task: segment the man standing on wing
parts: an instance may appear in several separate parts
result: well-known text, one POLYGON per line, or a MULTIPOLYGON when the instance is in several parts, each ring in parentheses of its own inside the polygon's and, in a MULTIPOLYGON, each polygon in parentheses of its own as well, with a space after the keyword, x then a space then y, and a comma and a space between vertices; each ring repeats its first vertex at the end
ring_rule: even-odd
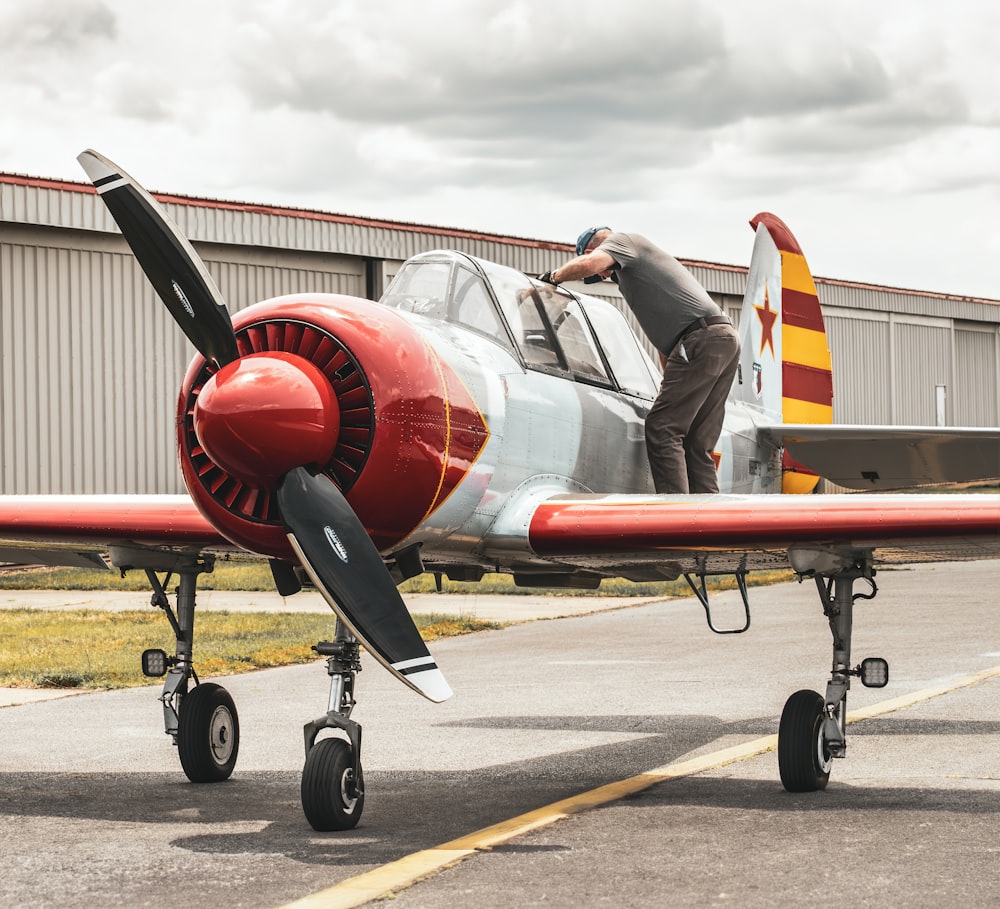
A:
POLYGON ((577 257, 540 278, 552 284, 581 279, 588 283, 609 279, 614 280, 649 339, 658 350, 664 371, 659 393, 645 421, 647 453, 657 493, 718 493, 718 481, 712 452, 721 434, 726 402, 740 358, 739 338, 732 324, 695 278, 673 257, 640 235, 613 231, 606 226, 586 229, 577 240, 577 257))

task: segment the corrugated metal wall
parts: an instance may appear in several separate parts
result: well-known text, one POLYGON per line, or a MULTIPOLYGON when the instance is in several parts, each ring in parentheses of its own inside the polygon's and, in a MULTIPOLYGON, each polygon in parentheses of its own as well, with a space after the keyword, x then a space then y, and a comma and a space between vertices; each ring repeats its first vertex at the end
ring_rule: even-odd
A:
MULTIPOLYGON (((174 420, 177 390, 194 350, 169 317, 121 237, 5 224, 0 227, 0 416, 0 493, 179 493, 184 491, 175 458, 174 420)), ((350 257, 243 249, 201 244, 198 249, 233 312, 267 297, 296 292, 324 292, 364 296, 364 263, 350 257)))
POLYGON ((824 314, 832 356, 834 377, 834 422, 934 425, 938 423, 938 386, 944 388, 944 425, 965 426, 1000 426, 1000 329, 997 325, 957 323, 950 320, 889 313, 851 312, 838 308, 824 314))
POLYGON ((0 391, 0 420, 2 424, 2 493, 182 491, 173 456, 173 408, 180 373, 189 354, 130 254, 122 251, 67 249, 5 241, 0 244, 4 304, 0 313, 0 345, 3 376, 0 391))
MULTIPOLYGON (((9 180, 0 179, 0 493, 182 492, 174 455, 174 409, 178 385, 193 351, 160 305, 99 198, 79 185, 9 180)), ((946 422, 955 425, 1000 425, 1000 305, 987 301, 882 288, 820 278, 817 282, 833 355, 836 422, 933 424, 937 417, 937 385, 946 386, 946 422)), ((454 248, 536 274, 567 261, 569 248, 556 244, 259 207, 172 198, 164 202, 171 216, 197 246, 233 312, 264 298, 295 292, 325 292, 377 296, 380 284, 411 254, 435 248, 454 248)), ((742 269, 695 262, 688 267, 738 324, 745 274, 742 269)), ((587 286, 614 301, 636 328, 637 324, 611 285, 587 286)))
POLYGON ((956 325, 954 335, 955 360, 954 391, 949 397, 953 405, 952 418, 956 425, 973 426, 1000 425, 1000 332, 995 328, 956 325))
MULTIPOLYGON (((916 324, 898 320, 893 326, 894 339, 893 350, 893 369, 896 381, 894 391, 893 422, 922 425, 937 425, 936 389, 939 385, 947 391, 951 386, 951 346, 950 327, 946 325, 916 324)), ((946 409, 945 423, 951 423, 946 409)))
POLYGON ((296 253, 292 251, 269 251, 262 256, 258 250, 238 247, 223 248, 217 245, 198 244, 196 248, 216 282, 232 313, 261 300, 292 293, 334 293, 362 297, 366 295, 364 262, 352 257, 343 256, 296 253))
POLYGON ((824 318, 832 360, 834 393, 833 410, 833 422, 884 424, 892 423, 891 390, 892 386, 889 325, 887 316, 878 320, 826 314, 824 318))

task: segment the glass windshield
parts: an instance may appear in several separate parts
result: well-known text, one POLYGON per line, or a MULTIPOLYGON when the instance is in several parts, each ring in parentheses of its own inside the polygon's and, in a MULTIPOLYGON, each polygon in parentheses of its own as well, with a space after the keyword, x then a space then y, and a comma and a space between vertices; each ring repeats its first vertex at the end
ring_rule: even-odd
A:
POLYGON ((639 343, 624 317, 612 305, 593 300, 583 299, 583 307, 597 335, 615 378, 624 392, 655 398, 659 383, 659 376, 651 359, 639 343))
POLYGON ((578 301, 554 288, 545 287, 539 290, 540 296, 551 324, 567 361, 568 368, 575 374, 583 378, 608 381, 608 376, 582 310, 578 301))
POLYGON ((479 274, 462 264, 439 261, 406 262, 381 299, 383 303, 395 308, 463 325, 496 341, 509 351, 513 350, 512 344, 484 280, 479 274))
POLYGON ((442 318, 445 316, 447 298, 452 265, 445 262, 405 263, 382 297, 382 302, 399 309, 442 318))
POLYGON ((624 392, 650 397, 656 396, 659 374, 620 312, 611 305, 589 297, 578 300, 562 289, 537 283, 513 268, 478 260, 487 280, 470 265, 437 257, 429 260, 412 260, 404 264, 386 291, 381 302, 396 308, 461 325, 491 338, 511 351, 511 335, 527 366, 545 371, 569 372, 581 380, 597 384, 613 385, 607 366, 624 392))

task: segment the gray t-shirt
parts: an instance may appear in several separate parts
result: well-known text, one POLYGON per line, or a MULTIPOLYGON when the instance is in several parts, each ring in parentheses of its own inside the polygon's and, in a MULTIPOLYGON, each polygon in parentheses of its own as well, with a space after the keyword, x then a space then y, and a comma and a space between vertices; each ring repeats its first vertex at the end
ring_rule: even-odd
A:
POLYGON ((673 257, 640 235, 614 232, 597 247, 611 254, 617 264, 616 274, 621 292, 645 332, 656 348, 668 356, 683 331, 693 322, 702 317, 722 315, 722 311, 696 279, 673 257))

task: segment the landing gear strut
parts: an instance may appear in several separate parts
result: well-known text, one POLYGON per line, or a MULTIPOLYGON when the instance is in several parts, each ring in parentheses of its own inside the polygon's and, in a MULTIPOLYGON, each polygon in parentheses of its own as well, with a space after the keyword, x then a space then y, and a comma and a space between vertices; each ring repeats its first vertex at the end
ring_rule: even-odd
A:
POLYGON ((870 558, 846 560, 837 568, 820 573, 814 569, 800 570, 802 559, 792 556, 793 567, 802 574, 812 573, 833 637, 833 663, 825 697, 809 689, 797 691, 786 702, 781 718, 778 737, 778 759, 780 776, 785 789, 791 792, 805 792, 825 789, 828 781, 833 759, 846 757, 846 700, 852 676, 858 676, 865 687, 884 687, 888 681, 888 664, 881 658, 870 658, 851 669, 851 643, 854 602, 858 599, 873 599, 878 591, 870 558), (869 593, 853 593, 856 580, 864 580, 870 587, 869 593))
POLYGON ((334 641, 318 643, 313 649, 327 657, 327 669, 331 682, 327 714, 304 726, 306 758, 301 781, 301 801, 306 818, 316 831, 344 830, 356 827, 363 811, 365 795, 361 757, 361 725, 349 718, 355 704, 353 693, 356 675, 361 669, 358 641, 338 617, 334 641), (327 738, 317 741, 318 734, 325 729, 335 729, 344 733, 348 738, 327 738))
POLYGON ((166 677, 161 694, 165 732, 172 737, 178 751, 183 770, 191 782, 217 782, 229 779, 235 767, 239 748, 239 721, 235 705, 230 695, 222 686, 212 683, 200 684, 193 663, 193 640, 197 577, 214 569, 214 558, 193 553, 167 553, 130 547, 112 547, 111 552, 112 563, 124 571, 131 568, 144 569, 153 591, 151 604, 163 610, 175 634, 176 652, 172 658, 160 649, 146 650, 142 656, 142 671, 148 677, 166 677), (179 576, 176 591, 176 610, 172 608, 166 590, 174 573, 179 576), (162 582, 156 572, 166 573, 162 582), (195 687, 188 691, 192 680, 195 687))

